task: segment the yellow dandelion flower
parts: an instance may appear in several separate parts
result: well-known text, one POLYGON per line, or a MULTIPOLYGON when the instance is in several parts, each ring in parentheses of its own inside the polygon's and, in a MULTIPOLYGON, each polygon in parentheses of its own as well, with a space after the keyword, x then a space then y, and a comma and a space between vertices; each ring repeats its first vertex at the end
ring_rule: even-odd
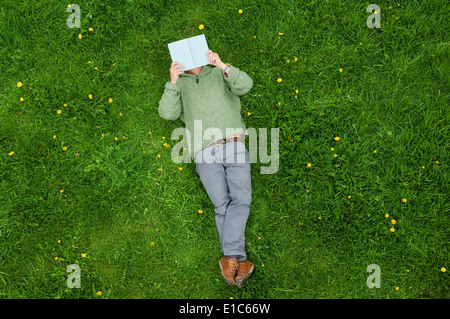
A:
POLYGON ((118 138, 117 137, 114 138, 117 142, 118 138))
POLYGON ((65 151, 67 150, 67 146, 65 146, 62 148, 64 152, 65 151))
POLYGON ((204 25, 202 24, 200 25, 199 26, 200 31, 201 30, 204 29, 204 25))
POLYGON ((389 214, 386 213, 385 216, 387 219, 389 216, 389 214))
POLYGON ((161 158, 161 155, 159 153, 158 156, 157 154, 158 158, 161 158))
POLYGON ((19 100, 20 100, 21 102, 25 100, 24 99, 22 96, 19 100))
POLYGON ((334 153, 334 157, 337 157, 339 155, 335 154, 334 153))
POLYGON ((91 62, 92 61, 88 61, 89 65, 91 62))
POLYGON ((241 9, 239 9, 238 13, 241 14, 243 13, 243 10, 241 9))
POLYGON ((282 82, 282 78, 278 78, 277 81, 278 83, 282 82))
POLYGON ((78 157, 79 155, 79 153, 75 153, 75 156, 78 157))
POLYGON ((64 191, 65 190, 60 190, 60 193, 63 193, 64 191))
POLYGON ((59 240, 56 242, 60 243, 62 241, 59 240))
POLYGON ((312 164, 311 163, 307 163, 307 167, 311 167, 312 164))
POLYGON ((12 156, 14 153, 14 151, 12 151, 7 155, 12 156))
POLYGON ((156 169, 159 171, 162 171, 162 169, 160 168, 156 169))
POLYGON ((394 220, 391 220, 391 222, 394 226, 396 224, 396 220, 392 219, 394 220))
POLYGON ((102 133, 101 136, 104 137, 104 133, 102 133))
POLYGON ((202 210, 198 210, 198 213, 201 214, 204 212, 202 210))
POLYGON ((249 112, 246 114, 249 116, 252 114, 249 112))
POLYGON ((56 257, 54 258, 56 262, 59 258, 57 257, 56 257))
POLYGON ((281 32, 279 32, 279 35, 282 36, 284 34, 281 32))
POLYGON ((93 32, 91 31, 93 31, 95 30, 91 27, 90 26, 89 31, 93 32))
POLYGON ((184 169, 181 167, 178 168, 180 172, 181 171, 184 169))
POLYGON ((83 257, 86 257, 86 255, 87 254, 83 253, 82 252, 81 257, 85 258, 83 257))
POLYGON ((294 60, 295 62, 299 60, 295 57, 294 60))
POLYGON ((338 137, 337 135, 334 139, 337 141, 341 140, 340 139, 339 135, 338 137))
POLYGON ((63 104, 64 107, 67 107, 67 104, 63 104))
POLYGON ((97 291, 96 294, 99 296, 101 296, 102 292, 101 291, 97 291))
POLYGON ((399 287, 395 287, 395 290, 398 291, 399 289, 399 287))
POLYGON ((58 109, 57 114, 61 114, 61 112, 63 111, 59 110, 58 109))
POLYGON ((120 111, 119 116, 123 116, 123 115, 120 111))
POLYGON ((112 97, 111 99, 110 97, 108 101, 110 102, 108 103, 110 103, 114 102, 113 101, 112 97))
POLYGON ((93 68, 96 70, 98 70, 98 67, 93 68))
POLYGON ((82 39, 82 34, 79 34, 78 37, 80 39, 82 39))
POLYGON ((375 153, 377 153, 377 150, 372 151, 375 153))
POLYGON ((395 232, 395 228, 393 227, 391 228, 390 229, 391 232, 395 232))
POLYGON ((298 88, 297 90, 296 88, 295 93, 298 94, 299 92, 298 88))
POLYGON ((446 268, 444 267, 442 267, 441 270, 442 272, 446 272, 446 268))
POLYGON ((331 150, 334 151, 334 149, 335 148, 331 147, 331 150))
POLYGON ((256 35, 255 35, 252 37, 256 39, 256 35))
POLYGON ((92 99, 92 97, 93 99, 92 94, 90 94, 88 95, 89 99, 92 99))
POLYGON ((22 87, 23 83, 22 85, 22 82, 18 82, 17 85, 18 88, 22 87))
POLYGON ((339 72, 342 72, 343 71, 341 67, 339 70, 339 72))
POLYGON ((406 200, 408 199, 404 198, 401 200, 405 203, 408 201, 406 200))
POLYGON ((351 197, 351 195, 348 195, 349 200, 351 197))
POLYGON ((56 139, 56 135, 55 136, 54 134, 53 139, 56 139))
POLYGON ((153 241, 149 244, 152 246, 156 245, 155 244, 153 241))
POLYGON ((168 148, 171 147, 166 143, 163 144, 163 145, 168 148))

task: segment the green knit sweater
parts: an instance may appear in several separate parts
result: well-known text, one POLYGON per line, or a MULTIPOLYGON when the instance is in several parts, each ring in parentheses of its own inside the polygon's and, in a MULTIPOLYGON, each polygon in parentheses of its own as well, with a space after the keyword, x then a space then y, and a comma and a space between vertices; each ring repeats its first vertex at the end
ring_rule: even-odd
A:
POLYGON ((227 77, 220 68, 206 65, 202 69, 199 75, 181 74, 178 79, 176 84, 167 82, 158 108, 159 115, 163 118, 169 120, 179 119, 186 124, 184 139, 190 156, 192 159, 198 151, 215 141, 237 134, 246 134, 246 128, 241 116, 241 106, 239 96, 247 93, 253 85, 253 80, 244 72, 235 67, 231 66, 227 77))

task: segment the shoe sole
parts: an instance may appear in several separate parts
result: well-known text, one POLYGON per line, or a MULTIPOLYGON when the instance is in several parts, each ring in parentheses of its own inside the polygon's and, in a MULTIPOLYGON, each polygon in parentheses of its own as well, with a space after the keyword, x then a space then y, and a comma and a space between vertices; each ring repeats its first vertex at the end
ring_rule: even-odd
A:
POLYGON ((249 278, 252 274, 253 273, 255 268, 254 264, 253 264, 249 272, 242 277, 236 279, 235 281, 235 285, 240 288, 244 287, 244 286, 249 278))
POLYGON ((226 278, 223 273, 223 269, 221 264, 219 260, 219 266, 221 270, 221 274, 225 281, 231 286, 235 283, 233 280, 229 279, 226 278))

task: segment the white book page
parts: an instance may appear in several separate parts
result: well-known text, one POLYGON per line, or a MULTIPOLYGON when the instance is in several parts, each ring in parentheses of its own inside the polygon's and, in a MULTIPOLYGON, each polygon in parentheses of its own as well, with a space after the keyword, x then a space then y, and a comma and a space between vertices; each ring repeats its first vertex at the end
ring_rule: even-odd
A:
POLYGON ((173 42, 168 44, 168 46, 172 60, 172 62, 178 62, 182 64, 184 64, 185 71, 191 69, 195 67, 195 64, 191 54, 187 39, 184 39, 179 41, 173 42))

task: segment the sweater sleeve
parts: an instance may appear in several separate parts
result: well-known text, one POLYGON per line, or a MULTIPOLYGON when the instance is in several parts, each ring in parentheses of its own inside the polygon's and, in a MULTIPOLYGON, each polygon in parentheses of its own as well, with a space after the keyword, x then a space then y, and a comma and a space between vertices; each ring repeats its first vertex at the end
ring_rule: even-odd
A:
POLYGON ((173 83, 167 82, 165 86, 164 92, 160 100, 158 110, 159 115, 163 118, 169 120, 175 120, 182 116, 182 105, 181 98, 180 89, 178 85, 173 83))
POLYGON ((225 81, 227 85, 230 89, 233 94, 238 95, 243 95, 247 93, 251 89, 253 85, 253 81, 245 72, 234 66, 230 66, 230 70, 227 77, 223 71, 222 71, 225 81))

